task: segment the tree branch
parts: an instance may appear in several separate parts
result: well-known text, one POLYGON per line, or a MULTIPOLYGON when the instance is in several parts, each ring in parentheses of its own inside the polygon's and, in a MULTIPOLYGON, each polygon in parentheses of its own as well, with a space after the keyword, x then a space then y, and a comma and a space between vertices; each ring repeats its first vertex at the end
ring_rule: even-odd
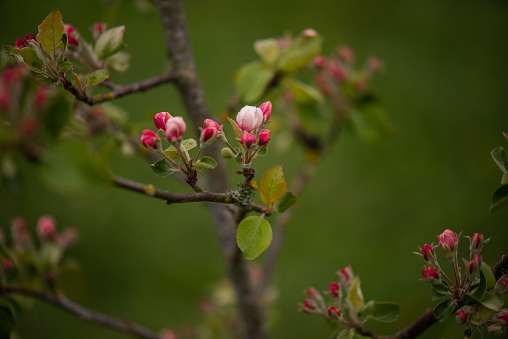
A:
POLYGON ((165 83, 175 81, 179 75, 175 72, 168 72, 139 82, 117 87, 115 90, 105 94, 98 94, 92 97, 89 97, 79 89, 74 86, 70 80, 62 77, 60 79, 65 89, 74 95, 76 99, 85 103, 91 106, 108 101, 109 101, 134 93, 144 91, 165 83))
POLYGON ((21 287, 7 286, 0 286, 0 296, 2 293, 19 294, 40 300, 59 308, 76 316, 80 319, 89 322, 121 332, 127 333, 141 338, 150 339, 161 339, 161 336, 141 326, 126 320, 123 320, 93 311, 73 302, 65 297, 48 294, 44 292, 21 287))

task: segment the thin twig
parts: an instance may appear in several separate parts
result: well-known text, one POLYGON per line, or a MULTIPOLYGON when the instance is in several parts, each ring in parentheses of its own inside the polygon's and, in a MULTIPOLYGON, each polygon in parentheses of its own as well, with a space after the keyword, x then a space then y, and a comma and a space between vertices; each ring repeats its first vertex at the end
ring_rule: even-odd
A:
POLYGON ((134 93, 144 91, 168 82, 172 82, 176 80, 179 75, 175 72, 169 72, 138 82, 122 86, 118 85, 116 89, 106 94, 98 94, 92 97, 89 97, 73 85, 71 81, 62 77, 60 79, 65 89, 74 95, 76 99, 85 103, 91 106, 97 104, 112 100, 134 93))
POLYGON ((80 319, 89 322, 121 332, 127 333, 141 338, 150 339, 161 339, 162 337, 158 334, 151 331, 144 327, 126 320, 124 320, 90 310, 62 296, 58 296, 35 290, 31 290, 23 287, 7 286, 0 286, 0 294, 4 293, 19 294, 40 300, 75 315, 80 319))

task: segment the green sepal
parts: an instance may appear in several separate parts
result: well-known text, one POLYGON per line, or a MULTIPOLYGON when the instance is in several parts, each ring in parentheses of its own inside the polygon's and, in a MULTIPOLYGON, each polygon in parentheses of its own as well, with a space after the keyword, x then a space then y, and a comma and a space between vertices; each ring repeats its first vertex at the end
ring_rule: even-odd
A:
POLYGON ((125 26, 119 26, 107 30, 103 33, 100 36, 97 40, 94 47, 94 51, 97 56, 99 60, 103 60, 119 51, 125 47, 123 41, 123 37, 125 30, 125 26))
POLYGON ((108 79, 109 79, 109 74, 107 70, 102 69, 93 72, 87 76, 86 81, 86 87, 90 87, 95 86, 108 79))
POLYGON ((214 159, 210 157, 204 156, 194 164, 194 167, 198 169, 213 169, 217 167, 217 161, 214 159))
POLYGON ((253 260, 266 250, 270 244, 272 239, 272 230, 268 221, 260 216, 249 216, 241 221, 237 230, 237 242, 239 247, 242 251, 246 260, 253 260))
POLYGON ((457 306, 454 302, 448 299, 447 299, 442 302, 434 309, 433 313, 435 317, 439 322, 443 322, 447 320, 449 317, 455 310, 457 306))
POLYGON ((322 38, 318 35, 314 36, 300 35, 291 45, 281 51, 276 63, 276 69, 286 73, 293 72, 303 68, 319 54, 321 53, 322 45, 322 38))
POLYGON ((67 33, 64 33, 62 37, 63 51, 61 55, 60 55, 58 59, 58 63, 60 64, 64 61, 68 51, 68 37, 67 33))
POLYGON ((45 52, 54 60, 55 58, 56 50, 63 36, 65 29, 64 24, 62 20, 62 16, 59 9, 52 11, 38 27, 38 33, 36 37, 37 42, 41 45, 45 52))
POLYGON ((278 202, 287 190, 287 184, 284 175, 282 165, 277 165, 267 170, 263 175, 261 179, 259 189, 260 197, 264 204, 269 208, 270 208, 278 202))
POLYGON ((283 196, 282 196, 277 205, 277 212, 282 213, 284 212, 297 202, 298 200, 297 196, 296 196, 289 190, 287 190, 283 196))
POLYGON ((237 94, 241 101, 248 103, 252 103, 259 99, 264 92, 268 84, 274 76, 274 72, 264 64, 260 62, 252 62, 240 68, 237 72, 235 78, 235 85, 237 94))
POLYGON ((361 309, 358 315, 361 319, 372 319, 381 322, 388 323, 396 321, 399 315, 400 309, 399 305, 395 303, 385 302, 375 302, 371 300, 361 309))
POLYGON ((152 171, 158 176, 163 178, 173 174, 173 173, 177 171, 177 169, 173 167, 168 163, 166 159, 161 159, 159 160, 153 164, 151 166, 152 171))
MULTIPOLYGON (((197 146, 197 141, 191 138, 190 139, 186 139, 181 142, 180 146, 181 152, 189 151, 197 146)), ((178 158, 178 154, 176 148, 173 146, 171 146, 164 150, 164 153, 168 156, 173 159, 177 159, 178 158)))
POLYGON ((491 213, 507 205, 508 203, 508 184, 507 184, 498 188, 493 194, 492 199, 492 203, 490 207, 490 211, 491 213))

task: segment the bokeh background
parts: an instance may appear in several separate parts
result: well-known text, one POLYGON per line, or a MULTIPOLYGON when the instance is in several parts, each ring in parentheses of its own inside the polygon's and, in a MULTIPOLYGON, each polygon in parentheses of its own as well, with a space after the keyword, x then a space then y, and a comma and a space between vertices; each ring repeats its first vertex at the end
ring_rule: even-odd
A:
MULTIPOLYGON (((484 251, 484 259, 493 265, 508 248, 507 208, 489 214, 490 196, 499 185, 501 174, 489 154, 492 149, 507 143, 500 132, 508 130, 508 43, 508 3, 500 0, 429 0, 424 2, 403 0, 223 1, 194 0, 185 2, 190 34, 198 68, 212 111, 219 115, 233 90, 233 78, 236 68, 256 58, 251 44, 256 40, 314 27, 324 38, 324 52, 329 55, 337 45, 347 44, 355 50, 359 64, 374 54, 384 61, 387 70, 374 82, 397 133, 383 143, 368 143, 346 132, 322 164, 301 196, 278 263, 274 283, 279 295, 271 312, 273 338, 328 338, 329 330, 322 319, 297 312, 297 303, 303 300, 302 291, 310 285, 325 291, 339 268, 350 264, 361 277, 365 299, 400 302, 401 316, 395 324, 370 326, 380 333, 390 334, 410 323, 432 304, 427 283, 419 281, 422 262, 412 254, 422 244, 438 240, 435 236, 447 228, 466 234, 481 232, 492 239, 484 251)), ((0 226, 7 227, 15 216, 25 216, 32 228, 40 214, 52 214, 61 226, 74 226, 80 231, 80 240, 67 254, 80 262, 80 271, 66 274, 61 280, 68 297, 90 308, 134 320, 154 330, 200 324, 202 317, 197 305, 212 292, 224 275, 216 238, 205 207, 197 205, 166 206, 163 202, 108 186, 92 186, 77 190, 55 190, 45 182, 37 165, 22 168, 22 180, 14 191, 0 188, 0 226)), ((122 84, 158 74, 166 68, 164 41, 156 13, 139 1, 0 1, 0 45, 14 44, 15 39, 33 31, 49 12, 59 7, 66 23, 71 23, 85 34, 96 20, 127 27, 125 37, 133 61, 129 71, 115 78, 122 84)), ((20 338, 127 338, 123 335, 81 322, 66 313, 36 301, 19 329, 20 338)), ((116 101, 135 123, 148 122, 153 112, 165 111, 182 115, 181 105, 170 84, 116 101)), ((115 156, 113 166, 117 174, 185 193, 188 188, 171 180, 158 180, 143 159, 115 156)), ((291 152, 273 153, 259 161, 259 172, 281 162, 290 180, 303 157, 294 147, 291 152)), ((422 338, 462 338, 462 333, 452 318, 447 323, 434 325, 422 338)))

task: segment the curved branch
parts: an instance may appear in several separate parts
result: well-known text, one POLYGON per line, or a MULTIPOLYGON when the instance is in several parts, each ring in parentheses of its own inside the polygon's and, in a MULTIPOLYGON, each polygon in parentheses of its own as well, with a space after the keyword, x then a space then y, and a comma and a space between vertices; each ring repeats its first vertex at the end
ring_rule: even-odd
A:
POLYGON ((175 72, 168 72, 139 82, 117 87, 115 90, 105 94, 100 94, 90 97, 74 86, 70 80, 61 77, 60 79, 65 89, 74 95, 76 99, 85 103, 91 106, 108 101, 110 101, 137 92, 141 92, 165 83, 175 81, 179 75, 175 72))
POLYGON ((145 339, 163 339, 160 335, 153 332, 144 327, 126 320, 124 320, 96 312, 86 308, 62 296, 56 296, 40 291, 27 289, 23 287, 5 286, 0 286, 0 293, 20 294, 26 296, 45 302, 59 308, 76 316, 80 319, 89 322, 121 332, 127 333, 145 339))

